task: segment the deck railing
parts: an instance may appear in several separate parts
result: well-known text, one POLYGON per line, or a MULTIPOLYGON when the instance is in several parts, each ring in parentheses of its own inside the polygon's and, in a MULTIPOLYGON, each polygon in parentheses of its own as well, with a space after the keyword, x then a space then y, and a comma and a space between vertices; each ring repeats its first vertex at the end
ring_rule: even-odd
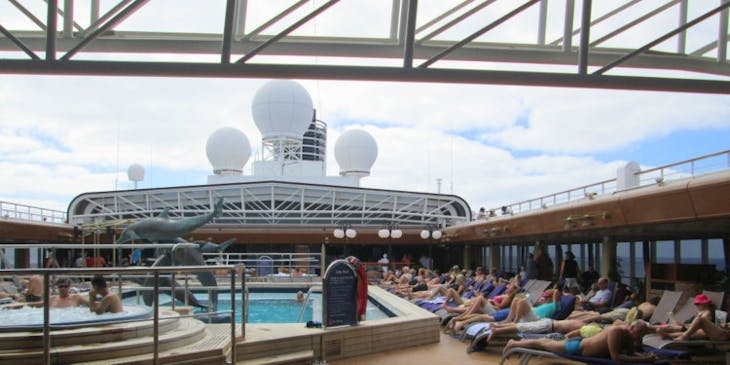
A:
MULTIPOLYGON (((153 307, 153 364, 159 364, 159 323, 160 319, 159 306, 159 300, 160 288, 159 284, 160 274, 171 274, 174 282, 174 274, 184 274, 203 271, 227 270, 230 276, 231 310, 226 312, 230 312, 231 344, 231 354, 232 363, 236 363, 236 334, 235 311, 236 276, 240 273, 240 292, 245 293, 245 267, 239 266, 225 265, 227 266, 185 266, 163 267, 136 267, 114 268, 34 269, 16 269, 0 270, 0 276, 42 275, 44 288, 49 289, 52 276, 68 276, 72 274, 81 274, 86 275, 105 274, 120 278, 132 274, 152 274, 154 278, 153 293, 154 302, 153 307)), ((50 309, 48 305, 50 297, 50 290, 43 290, 43 365, 51 365, 50 309)), ((241 322, 241 336, 245 339, 245 321, 241 322)), ((139 320, 135 319, 120 322, 135 322, 139 320)), ((246 308, 244 302, 241 308, 246 308)), ((173 294, 175 289, 171 287, 173 294)))
POLYGON ((10 202, 0 201, 0 216, 4 219, 14 219, 53 223, 65 223, 67 220, 67 216, 65 211, 56 210, 32 206, 14 203, 10 202))
MULTIPOLYGON (((730 150, 723 151, 637 172, 639 179, 639 187, 654 185, 665 182, 687 178, 730 168, 730 150)), ((491 216, 508 215, 530 211, 581 200, 592 199, 601 195, 619 193, 616 178, 583 186, 499 207, 487 211, 487 220, 491 216)))
POLYGON ((271 276, 282 275, 279 269, 283 269, 285 273, 292 277, 296 277, 295 269, 299 269, 302 276, 309 276, 321 270, 323 259, 322 254, 314 253, 269 252, 253 253, 223 252, 216 253, 203 253, 204 258, 209 265, 231 265, 244 264, 246 267, 250 276, 271 276), (271 271, 269 272, 262 272, 258 269, 263 266, 271 271))

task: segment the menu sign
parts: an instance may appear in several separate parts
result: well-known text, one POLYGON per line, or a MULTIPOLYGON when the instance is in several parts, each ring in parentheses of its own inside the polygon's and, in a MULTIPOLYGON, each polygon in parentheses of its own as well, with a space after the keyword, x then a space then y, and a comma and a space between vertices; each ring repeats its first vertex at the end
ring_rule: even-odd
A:
POLYGON ((356 273, 352 266, 344 260, 336 260, 330 264, 326 271, 323 281, 324 310, 323 323, 325 327, 330 327, 357 324, 357 316, 356 312, 357 304, 357 278, 356 273))

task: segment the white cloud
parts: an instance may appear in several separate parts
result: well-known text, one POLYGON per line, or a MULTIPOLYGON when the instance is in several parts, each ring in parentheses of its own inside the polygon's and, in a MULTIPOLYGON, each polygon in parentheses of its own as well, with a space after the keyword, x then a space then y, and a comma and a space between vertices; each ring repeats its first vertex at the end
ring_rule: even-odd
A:
POLYGON ((517 125, 484 135, 485 140, 513 149, 535 151, 567 153, 593 153, 611 151, 648 138, 660 137, 675 131, 692 129, 730 127, 730 98, 726 96, 616 91, 602 91, 578 92, 566 89, 548 91, 542 90, 526 93, 525 106, 529 113, 528 125, 517 125))

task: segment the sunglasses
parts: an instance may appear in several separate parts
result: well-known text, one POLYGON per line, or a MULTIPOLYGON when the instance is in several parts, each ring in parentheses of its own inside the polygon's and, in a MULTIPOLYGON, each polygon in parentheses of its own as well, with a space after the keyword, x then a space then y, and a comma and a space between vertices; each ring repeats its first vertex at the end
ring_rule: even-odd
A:
POLYGON ((69 288, 69 285, 58 285, 57 287, 60 289, 65 288, 69 288))

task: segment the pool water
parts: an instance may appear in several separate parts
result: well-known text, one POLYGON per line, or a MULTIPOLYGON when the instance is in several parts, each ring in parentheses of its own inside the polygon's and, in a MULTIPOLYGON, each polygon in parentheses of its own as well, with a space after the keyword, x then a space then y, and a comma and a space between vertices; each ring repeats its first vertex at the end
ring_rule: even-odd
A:
MULTIPOLYGON (((80 325, 148 317, 152 315, 151 309, 143 306, 130 305, 125 306, 124 311, 119 313, 111 313, 97 314, 89 311, 88 307, 51 308, 49 311, 50 319, 50 324, 54 326, 69 326, 80 325)), ((43 307, 30 307, 26 306, 18 309, 6 309, 0 310, 0 329, 7 327, 17 328, 22 327, 35 328, 42 329, 43 321, 43 307)))
MULTIPOLYGON (((283 293, 279 292, 250 292, 247 323, 305 323, 311 320, 322 322, 322 293, 312 293, 305 303, 296 302, 296 293, 292 292, 283 293), (300 319, 299 316, 304 305, 304 309, 300 319)), ((366 311, 366 320, 387 318, 390 316, 382 310, 373 302, 369 299, 366 311)), ((231 311, 231 297, 229 293, 218 293, 218 311, 231 311)), ((240 304, 241 298, 240 294, 236 294, 235 300, 237 305, 235 310, 236 322, 241 324, 241 309, 240 304)), ((163 306, 169 306, 171 302, 170 295, 160 294, 160 301, 163 306)), ((202 302, 207 304, 208 298, 206 293, 196 293, 196 298, 202 302)), ((136 299, 132 297, 124 300, 125 303, 136 303, 136 299)), ((180 301, 175 304, 182 306, 180 301)), ((197 308, 195 312, 201 312, 197 308)))

